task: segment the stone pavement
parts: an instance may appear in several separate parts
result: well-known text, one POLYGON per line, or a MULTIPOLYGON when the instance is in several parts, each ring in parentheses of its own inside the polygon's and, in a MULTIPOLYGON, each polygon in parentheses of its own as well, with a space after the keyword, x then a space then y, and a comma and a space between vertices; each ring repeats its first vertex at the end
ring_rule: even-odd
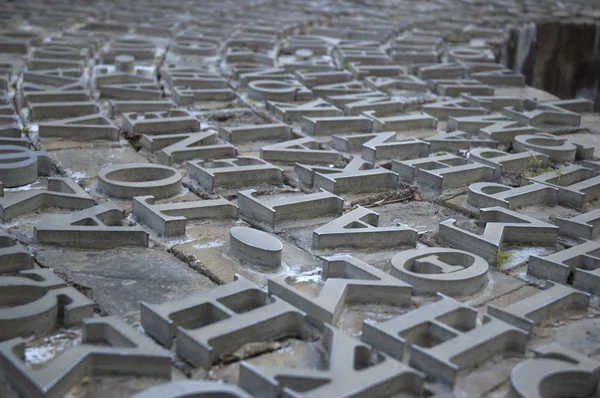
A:
POLYGON ((560 54, 546 62, 562 67, 565 57, 598 57, 600 6, 596 1, 458 1, 241 0, 100 2, 61 0, 0 3, 0 397, 136 398, 195 397, 600 397, 600 117, 589 89, 576 98, 559 98, 535 87, 529 64, 545 38, 535 35, 535 24, 550 21, 596 24, 596 39, 588 54, 560 54))

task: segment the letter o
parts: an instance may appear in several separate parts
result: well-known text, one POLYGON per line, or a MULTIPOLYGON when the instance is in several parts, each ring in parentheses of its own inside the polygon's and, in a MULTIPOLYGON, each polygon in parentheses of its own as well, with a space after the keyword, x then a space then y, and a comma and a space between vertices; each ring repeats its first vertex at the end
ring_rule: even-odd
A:
POLYGON ((454 297, 467 296, 475 293, 482 289, 488 282, 488 263, 479 256, 462 250, 442 248, 421 248, 400 252, 391 259, 392 267, 390 274, 412 285, 415 292, 423 294, 432 294, 441 293, 454 297))
POLYGON ((182 174, 176 169, 166 166, 148 163, 132 163, 111 166, 103 169, 99 172, 97 191, 112 197, 124 199, 131 199, 135 196, 142 196, 151 195, 158 199, 163 199, 175 195, 180 192, 182 185, 182 174))

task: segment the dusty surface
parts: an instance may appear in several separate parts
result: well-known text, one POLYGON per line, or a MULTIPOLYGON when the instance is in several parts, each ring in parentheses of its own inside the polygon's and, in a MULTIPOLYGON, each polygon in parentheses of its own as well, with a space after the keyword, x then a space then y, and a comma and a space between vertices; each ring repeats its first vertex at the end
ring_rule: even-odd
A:
MULTIPOLYGON (((150 1, 132 5, 68 2, 70 10, 58 3, 44 3, 33 11, 14 5, 0 5, 7 30, 26 30, 48 40, 84 30, 87 23, 106 21, 127 27, 129 33, 90 30, 92 37, 103 38, 105 43, 94 49, 82 73, 82 82, 103 115, 108 115, 108 102, 92 84, 94 67, 102 63, 103 52, 123 37, 148 40, 155 46, 154 57, 136 61, 136 66, 159 74, 151 74, 164 99, 176 99, 166 77, 168 68, 189 68, 213 72, 225 77, 225 86, 236 90, 232 101, 210 101, 181 105, 199 120, 199 130, 280 122, 240 83, 240 73, 284 67, 297 59, 284 48, 292 35, 326 36, 325 55, 310 58, 314 61, 331 62, 331 68, 348 70, 350 65, 335 59, 334 49, 345 43, 357 44, 394 56, 394 43, 414 28, 414 36, 439 38, 447 46, 489 46, 498 62, 505 62, 508 30, 499 35, 484 33, 470 40, 463 38, 463 27, 482 20, 481 28, 505 29, 515 18, 512 7, 527 20, 545 17, 558 18, 564 8, 597 19, 600 11, 591 1, 588 10, 545 1, 529 13, 520 4, 468 6, 460 2, 408 2, 380 4, 345 2, 288 3, 227 1, 193 5, 186 2, 160 3, 150 1), (218 54, 205 57, 179 54, 173 50, 177 35, 188 33, 218 44, 218 54), (261 38, 230 46, 227 41, 237 29, 244 35, 261 38), (234 52, 249 52, 255 58, 234 63, 229 57, 234 52), (47 21, 35 15, 53 7, 47 21), (265 44, 265 37, 274 37, 272 44, 265 44)), ((312 247, 313 231, 336 217, 329 216, 288 221, 273 228, 243 215, 233 219, 201 219, 188 221, 185 235, 164 239, 149 227, 149 248, 125 247, 103 250, 83 250, 39 244, 35 239, 34 227, 46 218, 72 212, 52 207, 30 211, 1 226, 33 255, 35 267, 51 270, 94 302, 95 317, 116 315, 142 335, 140 302, 158 304, 185 298, 231 282, 239 275, 266 291, 270 277, 289 276, 293 286, 309 296, 318 297, 326 282, 321 276, 324 256, 350 255, 385 272, 390 272, 392 256, 413 247, 399 245, 385 249, 345 247, 317 251, 312 247), (283 245, 282 266, 269 272, 231 258, 229 229, 236 226, 252 227, 272 233, 283 245)), ((123 212, 124 225, 138 225, 130 200, 110 198, 96 192, 99 171, 108 166, 126 163, 158 163, 157 154, 141 150, 141 136, 129 137, 123 130, 120 115, 110 119, 120 130, 119 141, 40 138, 22 95, 27 62, 42 43, 32 44, 26 54, 3 52, 11 42, 0 34, 0 64, 12 64, 12 73, 6 79, 7 108, 0 111, 13 116, 31 147, 47 151, 52 163, 52 177, 70 177, 100 204, 112 199, 123 212)), ((535 327, 524 355, 498 355, 473 367, 461 368, 453 387, 428 377, 421 397, 498 398, 508 394, 512 367, 533 355, 529 350, 554 342, 600 361, 600 306, 595 295, 585 311, 555 314, 535 327)), ((478 222, 479 209, 467 203, 467 187, 434 192, 419 185, 400 182, 397 189, 342 195, 345 214, 360 205, 378 213, 381 227, 406 226, 418 231, 417 248, 440 247, 439 223, 454 218, 457 226, 481 235, 485 226, 478 222)), ((200 379, 238 384, 241 361, 259 366, 319 370, 328 369, 330 357, 322 333, 312 330, 310 335, 247 343, 208 368, 194 367, 176 354, 175 344, 169 349, 172 365, 171 380, 200 379)), ((476 309, 481 320, 490 305, 504 307, 538 294, 545 281, 527 274, 529 255, 545 256, 579 244, 577 240, 561 237, 555 245, 503 245, 504 258, 502 262, 490 264, 486 286, 472 295, 456 299, 476 309)), ((292 164, 274 164, 285 171, 282 183, 254 185, 240 181, 240 187, 207 190, 187 174, 186 161, 172 165, 185 176, 179 194, 156 203, 175 203, 224 197, 236 205, 240 188, 255 188, 264 198, 300 196, 317 191, 300 183, 292 164)), ((377 324, 412 311, 418 311, 438 298, 413 294, 409 305, 399 307, 377 303, 355 303, 343 307, 334 328, 358 341, 362 338, 364 321, 377 324)), ((64 397, 69 398, 128 397, 169 379, 108 374, 84 376, 64 397)), ((25 363, 37 370, 65 351, 82 343, 82 328, 60 328, 46 335, 26 336, 25 363)), ((594 159, 600 158, 600 115, 586 111, 578 128, 544 124, 537 127, 564 137, 574 143, 593 148, 594 159)), ((553 225, 557 217, 569 218, 600 207, 597 199, 578 210, 562 204, 552 207, 537 203, 515 211, 553 225)), ((392 89, 389 97, 404 102, 402 114, 421 114, 423 104, 449 100, 430 91, 392 89)), ((495 87, 494 95, 551 102, 559 97, 531 86, 519 87, 495 87)), ((447 132, 447 122, 441 119, 436 128, 398 130, 399 136, 422 139, 447 132)), ((263 139, 235 144, 238 156, 260 156, 262 147, 281 141, 263 139)), ((0 205, 23 192, 45 188, 46 175, 31 184, 4 190, 0 205)), ((15 381, 5 380, 0 360, 0 397, 18 398, 10 386, 15 381)), ((501 182, 518 187, 522 175, 503 175, 501 182)), ((331 148, 331 135, 312 137, 325 149, 331 148)), ((292 123, 291 128, 297 137, 307 136, 300 123, 292 123)), ((343 165, 361 153, 344 153, 343 165)), ((385 160, 375 163, 390 170, 391 161, 385 160)), ((448 62, 447 53, 440 47, 440 60, 448 62)), ((399 393, 381 396, 408 397, 414 395, 399 393)), ((512 152, 509 144, 498 148, 512 152)), ((468 158, 468 150, 459 153, 468 158)))
POLYGON ((215 286, 208 278, 195 272, 168 252, 154 249, 129 248, 94 252, 86 251, 52 250, 40 250, 36 256, 36 261, 43 267, 52 269, 58 274, 75 285, 81 290, 89 292, 90 297, 95 301, 104 314, 127 316, 139 312, 139 302, 144 301, 154 304, 182 298, 192 293, 205 290, 215 286))

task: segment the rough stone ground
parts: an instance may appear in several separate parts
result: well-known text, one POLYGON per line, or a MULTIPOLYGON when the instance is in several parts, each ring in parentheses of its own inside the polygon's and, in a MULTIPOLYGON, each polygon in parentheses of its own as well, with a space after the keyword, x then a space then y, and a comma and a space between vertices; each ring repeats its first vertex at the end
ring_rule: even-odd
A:
MULTIPOLYGON (((84 69, 87 88, 95 66, 101 63, 101 53, 120 37, 146 40, 155 45, 155 58, 135 61, 138 66, 156 67, 165 98, 172 98, 171 90, 160 71, 170 66, 181 68, 201 68, 223 74, 237 91, 234 100, 200 102, 180 106, 194 112, 203 131, 231 126, 268 124, 277 120, 239 84, 239 74, 235 69, 267 67, 259 64, 235 65, 227 64, 227 53, 244 50, 271 57, 277 67, 294 60, 294 56, 281 53, 291 35, 327 35, 324 28, 330 28, 327 47, 328 54, 344 40, 376 41, 375 46, 390 54, 394 40, 413 30, 415 36, 440 38, 440 60, 448 62, 445 49, 457 44, 490 48, 499 62, 507 39, 502 29, 517 22, 517 14, 525 20, 585 15, 598 22, 600 9, 593 1, 568 3, 538 2, 403 1, 399 2, 303 1, 233 1, 205 2, 67 2, 1 3, 2 26, 6 31, 25 30, 43 39, 38 45, 31 44, 26 55, 0 51, 0 63, 13 66, 6 94, 15 106, 18 126, 33 147, 47 151, 52 161, 52 176, 70 177, 99 203, 109 199, 96 191, 100 169, 116 164, 157 162, 156 156, 140 148, 140 137, 129 138, 121 131, 118 141, 99 140, 85 141, 38 137, 36 122, 31 120, 21 97, 26 61, 40 45, 68 32, 88 31, 103 39, 103 47, 95 52, 84 69), (196 32, 219 44, 219 54, 208 57, 178 54, 172 50, 175 39, 185 32, 196 32), (272 47, 247 41, 246 45, 228 45, 228 40, 236 30, 242 34, 259 33, 277 36, 272 47), (482 33, 469 40, 462 29, 475 23, 482 28, 499 29, 499 34, 482 33), (110 26, 88 27, 95 21, 115 22, 127 32, 113 32, 110 26)), ((246 218, 188 221, 186 235, 166 240, 151 230, 149 248, 131 247, 91 250, 37 244, 32 227, 51 215, 71 213, 64 209, 48 208, 21 216, 1 226, 33 254, 36 268, 50 269, 94 302, 95 317, 117 315, 141 333, 139 302, 157 304, 182 298, 233 281, 236 273, 266 289, 268 278, 283 274, 293 279, 296 287, 316 296, 322 287, 322 257, 339 254, 351 255, 388 273, 393 255, 409 247, 378 249, 339 248, 320 250, 312 249, 312 231, 334 219, 327 217, 286 223, 274 233, 283 245, 282 267, 271 273, 242 264, 229 254, 231 226, 264 227, 246 218)), ((417 248, 444 246, 438 240, 439 222, 454 218, 466 230, 482 233, 484 228, 476 222, 479 209, 467 204, 467 187, 443 191, 433 196, 402 183, 396 190, 343 195, 345 213, 360 205, 379 213, 380 227, 406 225, 418 231, 417 248)), ((195 368, 172 353, 172 380, 194 379, 221 380, 236 384, 241 360, 257 365, 320 369, 327 369, 327 354, 321 336, 306 340, 290 339, 250 344, 209 369, 195 368)), ((457 298, 484 314, 489 304, 506 306, 539 293, 544 281, 526 274, 529 256, 550 254, 578 244, 576 240, 560 237, 555 247, 509 245, 501 249, 509 256, 500 266, 490 265, 488 285, 472 296, 457 298)), ((526 347, 533 349, 554 341, 600 362, 600 305, 597 296, 592 296, 586 312, 556 314, 535 328, 526 347)), ((529 349, 524 356, 499 355, 472 368, 461 369, 453 388, 428 378, 423 396, 450 397, 505 397, 510 387, 510 372, 516 364, 533 355, 529 349)), ((126 397, 169 380, 108 375, 85 378, 67 393, 68 398, 126 397)), ((363 321, 382 322, 435 301, 435 297, 413 294, 411 308, 372 304, 347 306, 334 327, 360 340, 363 321)), ((76 327, 29 338, 24 358, 32 368, 40 367, 67 348, 81 343, 81 329, 76 327)), ((581 124, 566 134, 554 125, 536 126, 542 130, 559 133, 573 142, 594 148, 594 158, 600 158, 600 114, 583 112, 581 124)), ((237 189, 218 187, 211 193, 186 176, 185 162, 172 165, 184 175, 182 192, 156 203, 171 203, 223 197, 237 204, 237 189)), ((517 210, 522 214, 553 224, 557 216, 567 218, 600 208, 600 202, 594 201, 581 210, 563 205, 552 207, 537 204, 517 210)), ((255 186, 261 193, 295 195, 312 191, 299 182, 291 165, 276 164, 284 170, 283 184, 255 186)), ((393 98, 410 103, 407 114, 421 114, 421 104, 448 100, 431 92, 395 92, 393 98)), ((546 91, 528 87, 496 87, 495 95, 547 101, 559 99, 546 91)), ((260 148, 274 141, 255 141, 235 144, 239 156, 260 156, 260 148)), ((45 177, 40 177, 34 184, 4 189, 5 198, 45 186, 45 177)), ((131 200, 110 198, 123 210, 127 225, 135 225, 131 200)), ((445 121, 440 121, 436 130, 402 131, 407 136, 422 138, 447 131, 445 121)), ((0 397, 16 397, 9 380, 0 383, 0 397)), ((108 100, 91 90, 102 114, 108 114, 108 100)), ((336 70, 348 67, 328 55, 314 56, 313 60, 334 61, 336 70)), ((7 49, 11 35, 0 32, 0 48, 7 49)), ((332 136, 313 137, 328 148, 332 136)), ((291 125, 298 136, 305 135, 298 122, 291 125)), ((503 176, 518 187, 520 176, 503 176)), ((121 117, 111 118, 121 128, 121 117)), ((344 154, 346 160, 361 154, 344 154)), ((389 161, 379 165, 390 168, 389 161)))

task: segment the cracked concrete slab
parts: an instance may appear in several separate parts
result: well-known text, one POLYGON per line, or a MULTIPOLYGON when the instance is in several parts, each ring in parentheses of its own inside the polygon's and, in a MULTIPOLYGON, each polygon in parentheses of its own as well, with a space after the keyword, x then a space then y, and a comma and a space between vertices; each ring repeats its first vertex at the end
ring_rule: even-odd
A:
POLYGON ((156 303, 183 297, 193 292, 210 288, 214 286, 213 282, 189 268, 187 264, 179 260, 166 251, 152 249, 130 248, 99 251, 77 251, 65 249, 42 249, 36 256, 36 260, 41 266, 51 268, 83 291, 96 302, 103 313, 113 315, 125 315, 139 312, 139 302, 144 301, 156 303))

